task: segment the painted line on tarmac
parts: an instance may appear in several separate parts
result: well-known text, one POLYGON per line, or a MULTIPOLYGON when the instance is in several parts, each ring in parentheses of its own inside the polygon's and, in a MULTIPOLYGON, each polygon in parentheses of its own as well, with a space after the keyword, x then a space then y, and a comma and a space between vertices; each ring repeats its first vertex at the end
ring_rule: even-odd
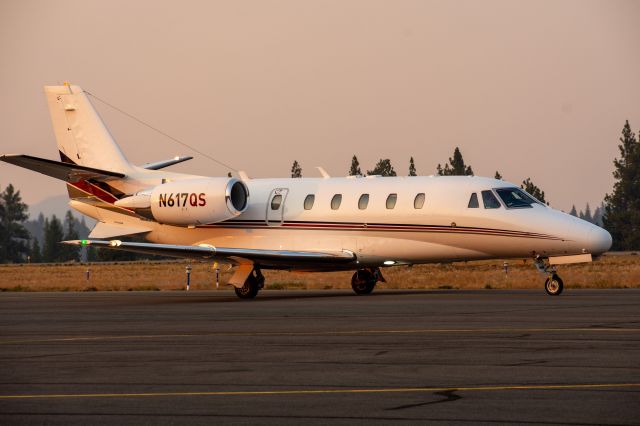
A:
POLYGON ((521 328, 457 329, 418 329, 396 330, 359 330, 308 332, 227 332, 205 333, 186 333, 147 335, 95 336, 75 336, 60 338, 26 339, 20 340, 0 340, 0 345, 32 343, 68 342, 93 341, 153 339, 172 338, 213 337, 232 337, 236 336, 255 337, 284 336, 343 336, 383 334, 401 334, 476 333, 527 333, 582 332, 639 333, 640 328, 611 328, 585 327, 583 328, 521 328))
POLYGON ((543 391, 562 390, 581 390, 611 388, 640 388, 640 383, 610 383, 608 384, 573 384, 555 385, 551 384, 543 385, 511 385, 489 386, 452 387, 391 388, 355 389, 333 389, 299 390, 255 391, 218 391, 184 392, 131 393, 105 393, 83 394, 55 394, 11 395, 0 395, 0 399, 53 399, 92 398, 167 397, 212 396, 263 396, 296 395, 343 394, 359 394, 414 393, 456 391, 461 392, 498 391, 539 390, 543 391))

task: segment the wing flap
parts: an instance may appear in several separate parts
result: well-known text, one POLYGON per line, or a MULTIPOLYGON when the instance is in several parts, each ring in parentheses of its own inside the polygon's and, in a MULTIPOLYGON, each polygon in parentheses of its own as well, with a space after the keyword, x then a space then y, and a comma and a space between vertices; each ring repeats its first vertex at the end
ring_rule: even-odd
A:
POLYGON ((130 235, 144 233, 152 231, 150 228, 138 226, 114 224, 114 223, 98 222, 89 235, 89 238, 110 238, 118 236, 130 235))
POLYGON ((81 180, 95 179, 102 180, 106 180, 125 177, 125 174, 83 166, 25 155, 1 155, 0 160, 21 167, 41 173, 48 176, 68 182, 77 182, 81 180))

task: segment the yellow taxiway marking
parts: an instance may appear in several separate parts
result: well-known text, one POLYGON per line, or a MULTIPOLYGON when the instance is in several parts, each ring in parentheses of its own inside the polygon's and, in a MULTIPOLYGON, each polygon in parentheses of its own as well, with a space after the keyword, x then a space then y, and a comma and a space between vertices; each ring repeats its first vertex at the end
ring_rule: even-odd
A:
POLYGON ((437 387, 403 388, 352 389, 333 389, 299 390, 253 391, 217 391, 183 392, 132 393, 105 393, 83 394, 55 394, 11 395, 0 395, 0 399, 35 399, 58 398, 103 398, 126 397, 165 397, 188 396, 242 396, 297 395, 342 394, 402 393, 436 392, 453 391, 461 392, 486 391, 540 390, 574 390, 608 388, 640 388, 640 383, 611 383, 605 384, 526 385, 477 386, 467 387, 437 387))
POLYGON ((60 338, 27 339, 19 340, 0 340, 0 345, 7 344, 62 342, 94 341, 111 340, 132 340, 172 338, 213 337, 245 336, 254 337, 285 336, 328 336, 386 334, 408 334, 469 333, 534 333, 557 332, 601 332, 624 333, 640 333, 640 328, 610 328, 584 327, 582 328, 509 328, 445 329, 417 329, 395 330, 360 330, 305 332, 227 332, 205 333, 188 333, 137 335, 87 336, 75 336, 60 338))

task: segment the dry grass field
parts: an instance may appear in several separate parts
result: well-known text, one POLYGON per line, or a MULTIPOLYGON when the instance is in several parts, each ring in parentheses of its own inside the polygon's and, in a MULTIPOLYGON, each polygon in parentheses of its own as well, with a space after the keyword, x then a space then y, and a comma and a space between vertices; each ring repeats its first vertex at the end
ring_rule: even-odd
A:
MULTIPOLYGON (((0 265, 0 291, 163 291, 182 290, 186 288, 185 262, 142 262, 81 264, 77 263, 34 265, 23 264, 11 265, 0 265), (87 280, 87 269, 91 273, 87 280)), ((383 269, 383 273, 388 282, 380 288, 427 289, 492 289, 541 288, 545 278, 535 270, 531 261, 509 260, 508 275, 504 272, 503 261, 484 261, 421 265, 411 268, 402 266, 383 269)), ((627 288, 640 287, 640 256, 635 253, 609 254, 591 263, 560 266, 559 273, 565 283, 565 288, 627 288)), ((319 273, 296 273, 277 271, 265 271, 267 289, 335 289, 350 288, 351 272, 319 273)), ((191 289, 215 290, 215 272, 210 263, 192 263, 191 289)), ((228 289, 226 283, 232 273, 223 264, 220 271, 220 289, 228 289)))

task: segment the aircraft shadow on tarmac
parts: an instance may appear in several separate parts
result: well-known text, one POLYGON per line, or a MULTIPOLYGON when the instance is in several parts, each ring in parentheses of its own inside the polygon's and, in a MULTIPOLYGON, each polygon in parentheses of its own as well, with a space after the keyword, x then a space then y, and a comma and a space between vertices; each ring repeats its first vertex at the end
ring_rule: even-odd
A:
POLYGON ((294 290, 290 291, 284 290, 267 290, 259 294, 255 299, 249 300, 242 300, 236 297, 234 293, 225 294, 215 293, 207 294, 200 293, 186 297, 181 294, 180 297, 172 297, 168 300, 164 300, 154 301, 157 303, 178 304, 201 303, 267 303, 278 300, 315 299, 337 298, 364 299, 373 299, 396 297, 419 295, 489 295, 494 293, 483 290, 473 290, 411 289, 412 290, 385 289, 363 296, 359 296, 347 290, 338 291, 324 290, 294 290))

